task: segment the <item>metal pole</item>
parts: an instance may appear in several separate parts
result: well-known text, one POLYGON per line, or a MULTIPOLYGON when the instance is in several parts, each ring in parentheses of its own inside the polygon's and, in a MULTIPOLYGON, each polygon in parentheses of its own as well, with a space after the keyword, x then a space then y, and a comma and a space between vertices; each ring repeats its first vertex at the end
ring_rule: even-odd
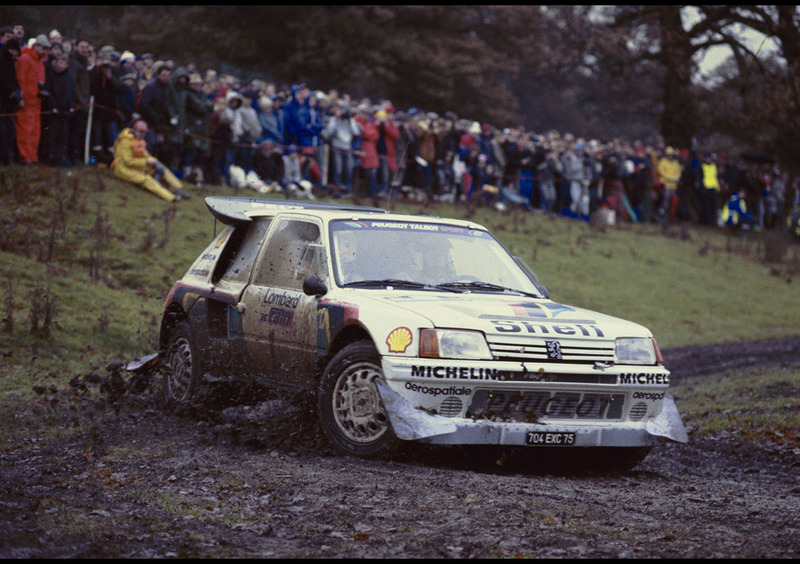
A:
POLYGON ((84 162, 85 166, 89 164, 90 141, 93 113, 94 101, 94 97, 92 94, 89 101, 89 107, 86 132, 85 139, 84 162))

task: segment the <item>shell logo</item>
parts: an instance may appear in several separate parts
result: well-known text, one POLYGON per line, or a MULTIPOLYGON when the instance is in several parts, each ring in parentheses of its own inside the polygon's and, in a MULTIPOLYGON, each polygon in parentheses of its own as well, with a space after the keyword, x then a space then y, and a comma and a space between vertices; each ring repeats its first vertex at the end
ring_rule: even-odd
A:
POLYGON ((389 352, 396 353, 404 353, 412 342, 412 332, 406 327, 399 327, 391 331, 386 340, 389 350, 389 352))

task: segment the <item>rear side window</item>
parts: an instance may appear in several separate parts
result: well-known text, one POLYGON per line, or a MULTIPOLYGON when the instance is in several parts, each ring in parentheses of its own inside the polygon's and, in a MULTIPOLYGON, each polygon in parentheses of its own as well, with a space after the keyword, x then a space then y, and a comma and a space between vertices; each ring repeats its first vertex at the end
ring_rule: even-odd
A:
POLYGON ((245 226, 237 227, 226 247, 222 259, 219 263, 220 281, 241 284, 246 284, 249 278, 265 235, 273 218, 263 217, 255 219, 245 226))

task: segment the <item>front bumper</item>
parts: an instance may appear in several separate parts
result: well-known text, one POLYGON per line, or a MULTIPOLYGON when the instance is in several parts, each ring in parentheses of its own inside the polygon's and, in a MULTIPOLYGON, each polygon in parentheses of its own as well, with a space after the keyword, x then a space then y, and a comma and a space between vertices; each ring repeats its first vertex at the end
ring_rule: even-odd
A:
MULTIPOLYGON (((463 394, 461 398, 453 397, 454 404, 459 404, 478 389, 488 385, 498 389, 529 387, 517 382, 460 381, 454 386, 426 386, 427 382, 413 378, 404 361, 396 362, 384 360, 384 373, 392 382, 378 381, 378 387, 395 434, 401 439, 441 445, 471 444, 475 445, 540 446, 607 447, 653 447, 662 438, 687 443, 688 437, 674 402, 666 391, 666 386, 642 388, 635 386, 602 386, 603 391, 630 394, 656 395, 659 400, 647 401, 647 415, 636 421, 631 420, 630 404, 626 406, 617 420, 552 420, 531 422, 521 421, 502 421, 471 417, 463 411, 458 416, 443 416, 433 407, 444 403, 411 404, 405 392, 410 388, 427 392, 415 396, 417 400, 433 398, 439 401, 447 394, 463 394)), ((558 383, 557 388, 575 392, 588 389, 585 384, 573 384, 558 383)), ((602 388, 589 385, 595 392, 602 388)), ((554 384, 546 384, 547 389, 552 389, 554 384)))

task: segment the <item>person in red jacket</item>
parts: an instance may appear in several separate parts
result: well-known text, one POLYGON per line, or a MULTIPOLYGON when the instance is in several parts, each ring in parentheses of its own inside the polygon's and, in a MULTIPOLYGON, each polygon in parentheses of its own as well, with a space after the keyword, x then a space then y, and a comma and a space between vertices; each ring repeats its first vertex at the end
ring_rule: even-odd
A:
POLYGON ((44 62, 51 45, 46 36, 42 34, 37 37, 32 47, 23 47, 19 58, 16 63, 17 75, 24 104, 17 110, 15 124, 19 157, 22 164, 29 164, 38 162, 38 149, 41 137, 41 98, 48 94, 43 89, 46 77, 44 62))
POLYGON ((385 110, 379 110, 374 114, 373 121, 378 131, 378 138, 376 141, 376 148, 379 161, 378 192, 385 192, 389 190, 391 185, 391 175, 397 170, 396 153, 396 143, 400 136, 399 130, 385 110))
POLYGON ((380 136, 379 130, 375 124, 370 118, 370 113, 368 109, 361 107, 355 117, 356 122, 361 126, 361 143, 360 166, 369 184, 369 188, 370 196, 377 197, 379 191, 377 179, 378 170, 380 165, 377 148, 377 142, 380 136))

